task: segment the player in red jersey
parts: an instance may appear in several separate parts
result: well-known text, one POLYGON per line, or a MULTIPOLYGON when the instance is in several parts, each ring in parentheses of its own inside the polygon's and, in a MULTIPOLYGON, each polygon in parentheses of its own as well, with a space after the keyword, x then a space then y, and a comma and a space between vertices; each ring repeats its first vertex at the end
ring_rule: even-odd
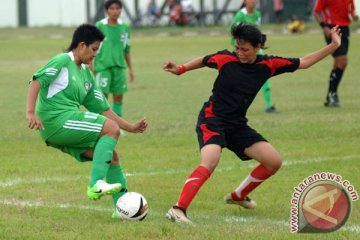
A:
POLYGON ((325 106, 332 107, 341 107, 340 103, 339 98, 337 91, 339 85, 346 67, 348 63, 347 54, 349 46, 349 40, 350 34, 349 25, 351 24, 351 20, 357 21, 358 17, 355 12, 354 0, 317 0, 317 1, 314 7, 314 14, 316 19, 319 23, 323 30, 327 44, 331 43, 331 28, 337 25, 339 26, 342 34, 342 44, 332 55, 334 59, 332 70, 330 74, 329 81, 329 85, 328 92, 326 98, 325 106))
POLYGON ((186 214, 186 210, 201 187, 214 171, 220 160, 221 150, 225 147, 232 151, 243 160, 254 159, 260 163, 241 184, 231 193, 225 196, 226 203, 239 205, 246 208, 254 208, 257 204, 247 196, 248 194, 264 181, 275 173, 281 166, 281 159, 279 154, 269 142, 247 124, 246 112, 265 81, 271 77, 287 72, 308 68, 336 50, 341 45, 341 34, 337 26, 331 30, 332 42, 325 47, 302 58, 285 58, 266 55, 255 55, 264 46, 266 38, 256 26, 242 23, 233 27, 231 32, 236 41, 234 53, 225 50, 203 57, 199 57, 183 65, 178 66, 172 62, 164 63, 163 69, 168 72, 179 75, 187 71, 205 67, 215 68, 219 72, 214 84, 210 98, 204 105, 199 114, 196 130, 200 147, 201 162, 186 180, 177 203, 167 212, 167 216, 170 220, 178 222, 191 223, 186 214))

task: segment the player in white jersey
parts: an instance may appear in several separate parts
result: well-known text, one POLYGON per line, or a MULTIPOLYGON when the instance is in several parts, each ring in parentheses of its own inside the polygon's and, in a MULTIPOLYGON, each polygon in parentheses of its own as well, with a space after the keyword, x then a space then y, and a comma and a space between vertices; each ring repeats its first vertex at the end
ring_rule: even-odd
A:
POLYGON ((39 130, 41 136, 48 146, 51 146, 71 155, 80 161, 92 161, 90 180, 87 194, 90 199, 98 199, 105 194, 113 194, 114 204, 121 193, 127 191, 126 179, 119 164, 119 160, 115 148, 117 142, 120 135, 120 128, 133 133, 143 132, 147 126, 147 122, 144 118, 133 124, 129 123, 111 110, 108 102, 95 82, 94 78, 87 65, 92 61, 96 54, 100 44, 104 37, 100 30, 91 24, 83 24, 75 30, 72 41, 67 53, 62 53, 54 57, 42 68, 35 73, 29 86, 26 112, 29 128, 39 130), (81 104, 88 110, 80 111, 81 104))

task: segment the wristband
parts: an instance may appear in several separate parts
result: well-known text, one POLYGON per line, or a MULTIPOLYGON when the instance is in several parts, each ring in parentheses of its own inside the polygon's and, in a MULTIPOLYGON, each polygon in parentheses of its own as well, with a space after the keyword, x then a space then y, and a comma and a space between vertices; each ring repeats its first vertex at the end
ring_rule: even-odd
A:
POLYGON ((186 69, 185 65, 179 65, 178 68, 178 75, 180 75, 186 72, 187 69, 186 69))
POLYGON ((327 27, 327 24, 323 23, 325 22, 321 22, 318 24, 322 27, 321 28, 327 27))

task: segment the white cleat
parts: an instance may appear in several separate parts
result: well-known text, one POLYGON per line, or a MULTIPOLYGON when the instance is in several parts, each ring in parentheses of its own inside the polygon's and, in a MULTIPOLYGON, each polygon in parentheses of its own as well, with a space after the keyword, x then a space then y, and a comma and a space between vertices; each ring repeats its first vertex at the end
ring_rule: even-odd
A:
POLYGON ((170 220, 174 222, 184 223, 188 224, 192 224, 192 221, 186 216, 186 212, 180 208, 176 206, 170 208, 166 215, 166 217, 170 220))
POLYGON ((244 200, 233 200, 233 199, 230 192, 229 195, 228 193, 224 198, 225 202, 228 204, 233 204, 238 205, 247 209, 254 209, 256 206, 257 205, 255 201, 251 200, 249 197, 245 197, 244 200))

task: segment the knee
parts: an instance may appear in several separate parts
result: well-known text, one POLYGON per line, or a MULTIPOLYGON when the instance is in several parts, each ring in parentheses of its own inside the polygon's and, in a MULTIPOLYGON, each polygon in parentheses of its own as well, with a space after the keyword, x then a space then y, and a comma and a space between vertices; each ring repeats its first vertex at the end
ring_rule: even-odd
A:
POLYGON ((282 161, 280 157, 276 157, 265 166, 267 169, 273 173, 275 173, 280 169, 282 165, 282 161))
POLYGON ((215 169, 217 166, 219 162, 220 161, 213 160, 211 161, 201 161, 201 165, 205 167, 207 169, 212 173, 215 169))
POLYGON ((111 120, 108 119, 105 124, 103 128, 103 135, 104 135, 117 139, 120 137, 120 129, 118 125, 115 121, 111 120))
POLYGON ((346 66, 347 68, 348 62, 347 58, 342 58, 344 59, 341 59, 337 61, 336 61, 335 65, 337 69, 338 68, 342 70, 345 70, 346 66))

